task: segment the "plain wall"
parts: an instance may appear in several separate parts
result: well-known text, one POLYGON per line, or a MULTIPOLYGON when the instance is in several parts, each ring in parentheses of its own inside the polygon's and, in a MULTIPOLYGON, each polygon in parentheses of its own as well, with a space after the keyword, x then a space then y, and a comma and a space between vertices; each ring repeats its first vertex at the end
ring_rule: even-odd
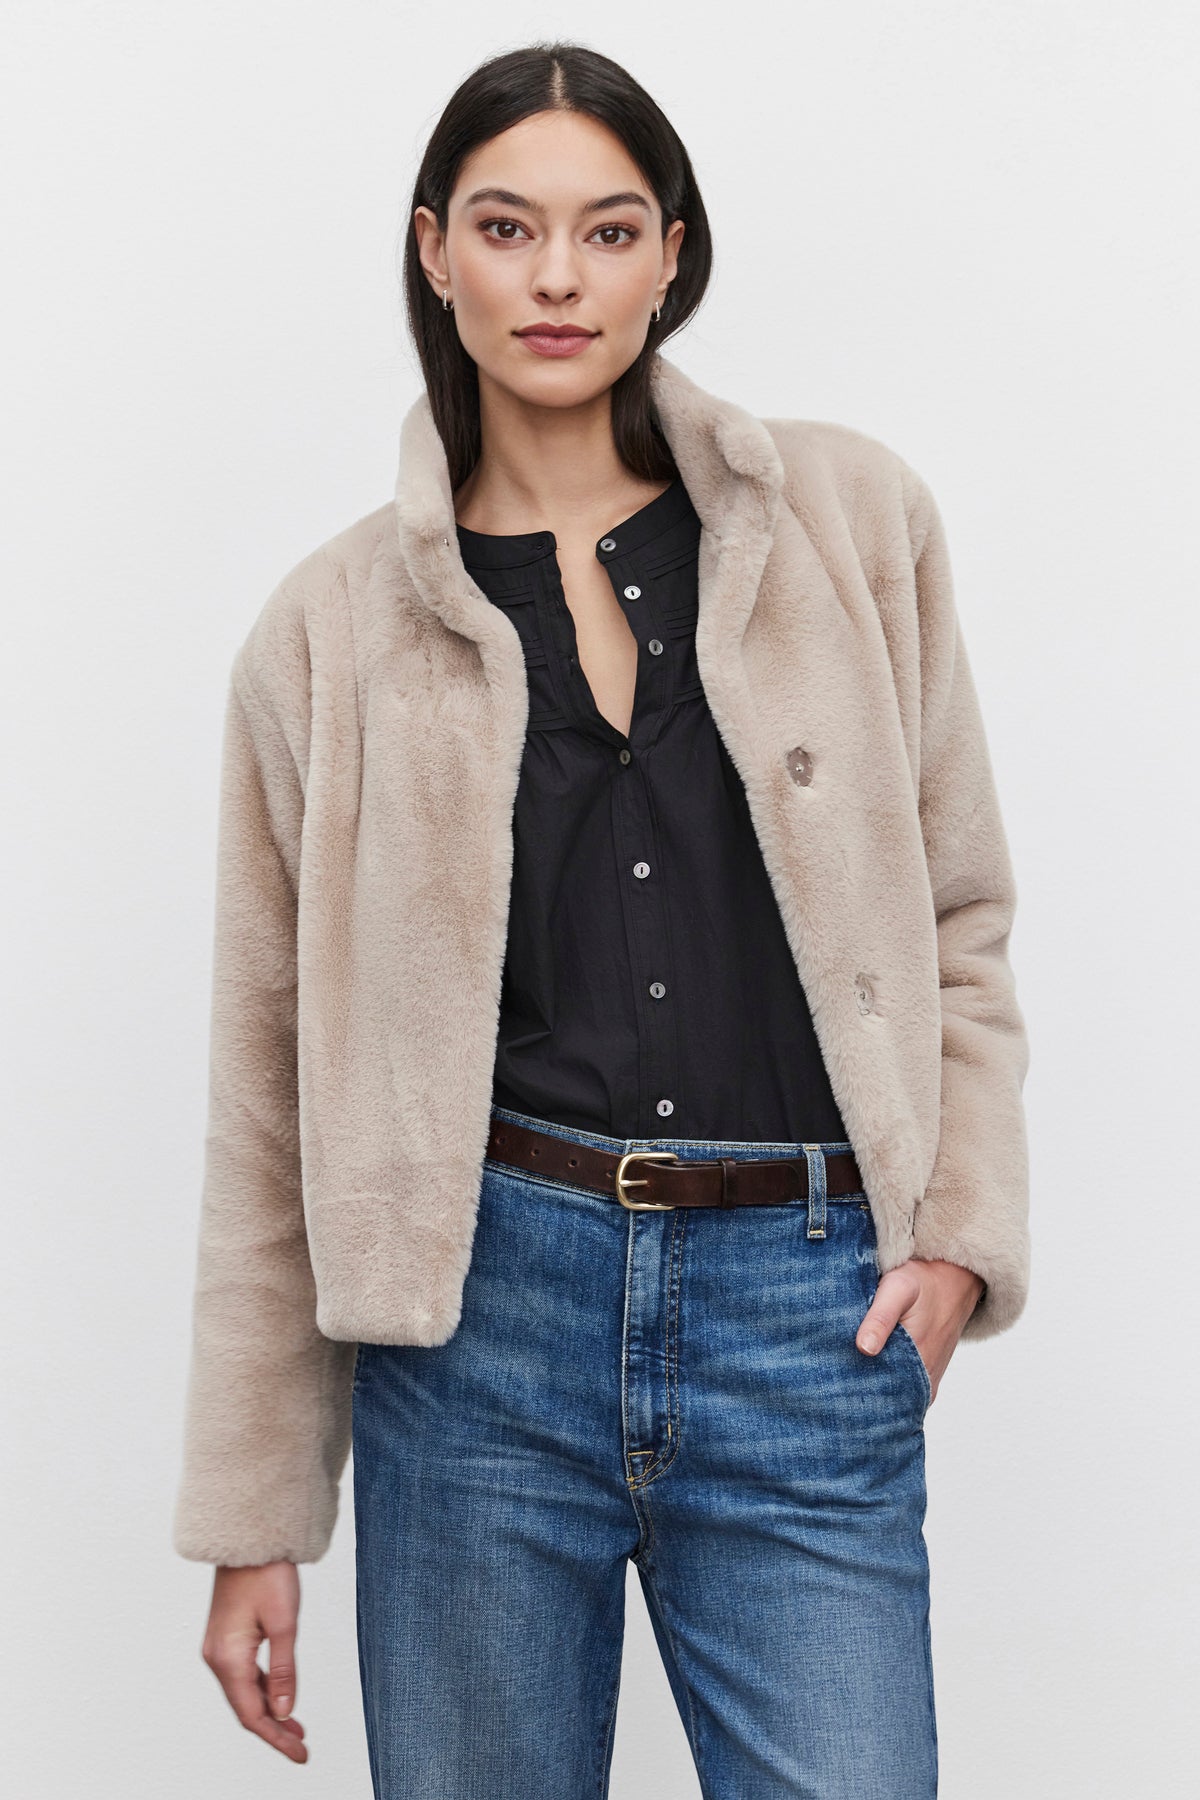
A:
MULTIPOLYGON (((835 419, 885 439, 926 477, 940 502, 1020 888, 1012 952, 1030 1036, 1033 1292, 1014 1331, 958 1350, 927 1421, 934 1640, 943 1800, 1105 1800, 1183 1794, 1194 1754, 1197 1197, 1189 1154, 1196 1111, 1196 346, 1196 15, 1173 1, 747 4, 707 18, 684 4, 427 9, 327 0, 8 6, 3 104, 4 598, 4 1110, 5 1700, 0 1776, 23 1800, 368 1797, 354 1638, 350 1470, 332 1551, 302 1573, 299 1706, 313 1757, 303 1775, 240 1729, 198 1655, 212 1574, 171 1551, 203 1138, 220 718, 230 661, 269 590, 304 553, 392 495, 400 419, 421 385, 402 322, 395 262, 420 146, 454 85, 484 56, 540 37, 575 36, 623 62, 658 98, 689 145, 717 237, 716 277, 699 319, 665 351, 703 385, 761 415, 835 419)), ((680 1800, 699 1791, 633 1573, 612 1793, 680 1800)))

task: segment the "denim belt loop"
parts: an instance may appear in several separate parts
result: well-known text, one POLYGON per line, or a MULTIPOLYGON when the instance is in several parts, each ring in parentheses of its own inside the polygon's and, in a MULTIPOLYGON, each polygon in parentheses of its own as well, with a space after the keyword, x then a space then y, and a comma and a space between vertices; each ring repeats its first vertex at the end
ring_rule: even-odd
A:
POLYGON ((803 1148, 806 1156, 808 1177, 808 1238, 824 1238, 826 1234, 826 1210, 827 1188, 825 1156, 820 1144, 805 1144, 803 1148))

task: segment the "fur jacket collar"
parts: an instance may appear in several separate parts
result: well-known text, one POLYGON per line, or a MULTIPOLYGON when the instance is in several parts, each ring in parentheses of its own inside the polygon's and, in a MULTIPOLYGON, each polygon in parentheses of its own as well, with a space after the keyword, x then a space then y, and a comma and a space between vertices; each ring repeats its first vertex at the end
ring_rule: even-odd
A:
MULTIPOLYGON (((469 578, 459 555, 446 457, 424 393, 403 419, 395 498, 307 555, 270 594, 233 661, 225 723, 213 975, 210 1093, 182 1483, 174 1536, 181 1555, 221 1563, 316 1559, 329 1544, 349 1442, 351 1374, 356 1340, 436 1345, 454 1333, 470 1254, 488 1123, 512 862, 511 819, 528 717, 525 663, 514 625, 469 578)), ((984 1338, 1011 1326, 1024 1305, 1028 1280, 1027 1157, 1021 1093, 1029 1052, 1007 952, 1016 895, 989 757, 956 611, 942 521, 922 478, 881 442, 838 424, 759 418, 706 391, 660 355, 652 390, 662 425, 702 525, 696 654, 708 703, 739 775, 877 1226, 881 1274, 913 1255, 971 1266, 987 1284, 963 1337, 984 1338)))

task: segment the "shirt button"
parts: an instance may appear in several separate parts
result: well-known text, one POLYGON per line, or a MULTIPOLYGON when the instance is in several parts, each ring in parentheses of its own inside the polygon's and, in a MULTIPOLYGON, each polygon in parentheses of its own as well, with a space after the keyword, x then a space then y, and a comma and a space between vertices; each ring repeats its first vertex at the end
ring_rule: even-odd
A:
POLYGON ((649 993, 657 999, 663 997, 666 992, 665 984, 660 981, 654 981, 649 986, 649 993))
POLYGON ((605 551, 613 551, 616 547, 616 542, 610 537, 604 537, 600 542, 600 548, 605 551))
POLYGON ((662 1116, 668 1116, 674 1112, 674 1104, 669 1098, 663 1098, 658 1101, 656 1107, 657 1112, 662 1116))
POLYGON ((656 655, 660 655, 663 651, 664 646, 660 640, 654 638, 649 641, 647 646, 651 654, 656 655))
POLYGON ((811 756, 804 748, 797 746, 787 752, 786 763, 793 780, 799 785, 808 785, 812 782, 813 764, 811 756))
POLYGON ((631 760, 631 751, 627 748, 621 748, 618 754, 619 761, 623 764, 627 765, 631 760))
POLYGON ((642 879, 648 876, 650 872, 650 865, 644 861, 640 861, 633 865, 633 872, 636 877, 642 879))
POLYGON ((635 600, 641 596, 641 590, 639 586, 630 584, 623 589, 624 597, 628 600, 635 600))

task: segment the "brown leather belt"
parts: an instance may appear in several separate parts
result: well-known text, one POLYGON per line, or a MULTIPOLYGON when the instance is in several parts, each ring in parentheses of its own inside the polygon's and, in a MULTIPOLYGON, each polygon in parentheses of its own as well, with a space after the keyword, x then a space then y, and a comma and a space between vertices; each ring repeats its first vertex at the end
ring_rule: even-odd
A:
MULTIPOLYGON (((675 1207, 723 1207, 783 1204, 809 1198, 808 1159, 722 1158, 708 1161, 680 1162, 672 1151, 636 1150, 619 1157, 546 1130, 533 1130, 509 1120, 492 1119, 485 1155, 515 1168, 615 1196, 629 1210, 666 1210, 675 1207), (638 1198, 629 1197, 631 1187, 639 1190, 638 1198)), ((825 1153, 826 1194, 832 1196, 863 1191, 862 1177, 852 1151, 825 1153)))

